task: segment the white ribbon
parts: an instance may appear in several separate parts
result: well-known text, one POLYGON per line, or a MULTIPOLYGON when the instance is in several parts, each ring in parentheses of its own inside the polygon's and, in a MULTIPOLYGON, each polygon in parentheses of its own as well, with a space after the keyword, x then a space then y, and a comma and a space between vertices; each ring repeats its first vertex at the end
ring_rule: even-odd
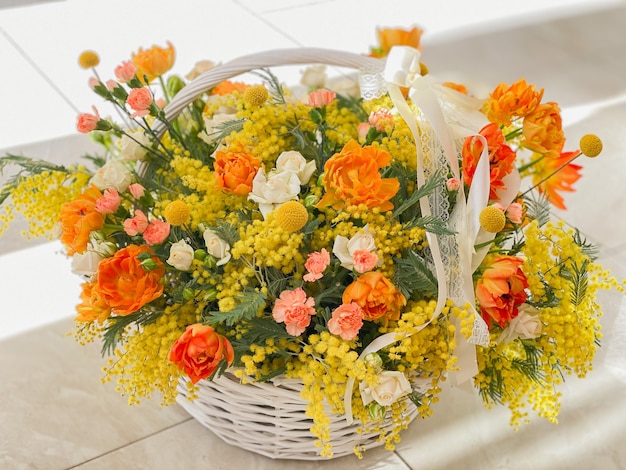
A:
MULTIPOLYGON (((472 275, 487 253, 495 234, 484 231, 479 224, 479 213, 489 204, 490 170, 488 150, 486 139, 475 131, 448 123, 437 94, 439 85, 433 82, 430 77, 420 76, 420 51, 406 46, 395 46, 388 54, 384 75, 388 93, 394 105, 412 133, 416 147, 416 176, 418 187, 426 183, 418 120, 402 94, 400 87, 410 88, 410 98, 430 124, 443 150, 451 172, 457 179, 461 177, 453 131, 466 137, 472 135, 481 140, 483 147, 466 200, 462 184, 459 190, 454 210, 449 220, 456 223, 455 241, 459 259, 459 272, 450 274, 462 277, 462 299, 454 299, 471 306, 474 314, 473 333, 469 340, 462 335, 458 323, 456 330, 456 352, 459 370, 452 374, 452 381, 457 385, 462 385, 478 373, 475 345, 489 345, 489 334, 487 325, 474 308, 475 298, 472 275), (477 244, 485 244, 477 251, 473 248, 477 244)), ((427 232, 427 238, 432 255, 438 284, 438 295, 436 308, 430 319, 418 328, 417 332, 424 328, 440 315, 450 294, 437 235, 427 232)), ((403 336, 395 332, 386 334, 376 339, 363 350, 359 359, 401 340, 403 336)), ((520 187, 519 173, 515 170, 503 180, 508 190, 499 195, 505 208, 516 196, 520 187)), ((344 399, 346 419, 350 424, 353 420, 351 402, 355 378, 348 378, 344 399)), ((433 214, 427 196, 419 200, 422 216, 433 214)))

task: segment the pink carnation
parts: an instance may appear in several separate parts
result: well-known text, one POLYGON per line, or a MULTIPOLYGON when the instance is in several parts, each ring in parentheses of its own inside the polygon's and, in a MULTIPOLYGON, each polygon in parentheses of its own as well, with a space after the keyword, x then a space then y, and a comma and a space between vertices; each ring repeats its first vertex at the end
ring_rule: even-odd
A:
POLYGON ((137 183, 132 183, 128 188, 131 194, 135 199, 139 199, 140 198, 144 195, 145 191, 145 189, 141 184, 137 183))
POLYGON ((146 216, 143 212, 139 210, 135 210, 135 217, 124 220, 123 224, 124 230, 128 236, 135 236, 139 234, 144 232, 148 226, 148 220, 146 216))
POLYGON ((130 92, 127 98, 126 103, 136 112, 130 117, 143 117, 149 114, 149 109, 153 102, 153 96, 151 92, 148 88, 133 88, 130 92))
POLYGON ((95 114, 83 113, 78 116, 77 125, 77 130, 82 133, 88 133, 96 129, 97 125, 101 118, 96 108, 94 106, 93 109, 95 114))
POLYGON ((286 290, 282 292, 276 301, 272 311, 274 320, 279 323, 284 322, 286 326, 286 330, 291 336, 300 336, 310 324, 310 317, 316 313, 314 307, 315 302, 313 297, 307 297, 303 289, 300 287, 290 291, 286 290))
POLYGON ((316 108, 320 108, 331 103, 336 97, 336 93, 332 91, 325 89, 321 88, 310 92, 308 99, 308 105, 316 108))
POLYGON ((369 123, 363 122, 362 122, 358 124, 357 129, 358 137, 360 141, 364 141, 371 127, 369 123))
POLYGON ((506 210, 506 214, 511 221, 516 224, 521 224, 523 217, 523 206, 519 203, 511 203, 506 210))
POLYGON ((100 84, 100 81, 95 77, 90 77, 88 81, 88 84, 91 89, 93 89, 100 84))
POLYGON ((127 82, 134 78, 136 72, 136 68, 133 63, 129 61, 125 61, 120 65, 116 67, 114 72, 117 79, 121 82, 127 82))
POLYGON ((367 272, 371 270, 377 265, 378 261, 378 256, 374 253, 364 249, 354 250, 353 255, 353 262, 355 270, 359 273, 363 273, 367 272))
POLYGON ((151 221, 143 233, 143 237, 148 245, 155 245, 163 243, 169 236, 170 232, 170 224, 167 222, 156 219, 156 220, 151 221))
POLYGON ((452 177, 454 178, 449 178, 446 182, 446 186, 448 191, 457 191, 460 187, 460 182, 459 178, 458 178, 452 177))
POLYGON ((384 108, 382 108, 371 113, 368 119, 369 124, 374 127, 379 131, 384 131, 385 127, 389 125, 393 125, 393 116, 389 110, 384 108))
POLYGON ((95 211, 104 214, 112 214, 116 212, 121 202, 121 199, 117 190, 113 188, 108 188, 110 189, 106 189, 102 197, 98 199, 94 207, 95 211))
POLYGON ((316 252, 310 253, 306 262, 305 267, 309 273, 302 278, 307 282, 313 282, 323 277, 323 272, 330 263, 330 254, 326 249, 322 249, 321 252, 316 252))
POLYGON ((352 302, 348 304, 342 304, 332 312, 332 317, 328 323, 328 328, 331 333, 339 336, 345 340, 354 340, 363 325, 363 315, 361 307, 355 302, 352 302))

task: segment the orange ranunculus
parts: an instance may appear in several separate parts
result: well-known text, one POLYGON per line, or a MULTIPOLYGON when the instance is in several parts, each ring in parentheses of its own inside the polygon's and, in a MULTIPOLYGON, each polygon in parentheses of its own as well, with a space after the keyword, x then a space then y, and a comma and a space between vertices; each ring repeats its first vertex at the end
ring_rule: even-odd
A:
POLYGON ((175 341, 170 350, 168 357, 169 361, 173 362, 178 368, 188 374, 194 384, 205 378, 211 377, 218 367, 221 361, 225 361, 230 365, 234 359, 234 352, 231 344, 228 339, 218 333, 210 326, 199 324, 194 324, 188 326, 180 338, 175 341))
POLYGON ((211 91, 211 95, 217 95, 222 96, 230 94, 236 91, 242 93, 250 86, 242 82, 234 82, 229 80, 225 80, 217 84, 211 91))
POLYGON ((580 153, 578 151, 562 153, 559 158, 544 158, 530 168, 533 173, 533 182, 541 193, 545 194, 546 198, 551 204, 560 209, 565 210, 563 198, 557 191, 574 192, 572 185, 581 177, 580 171, 583 167, 572 163, 566 164, 580 153), (546 177, 546 181, 540 182, 546 177))
POLYGON ((536 91, 534 85, 527 84, 524 79, 520 79, 515 83, 509 86, 505 83, 500 83, 490 95, 488 100, 484 104, 483 110, 489 120, 494 123, 507 126, 511 125, 514 118, 524 117, 535 110, 539 105, 543 96, 543 89, 536 91))
POLYGON ((323 182, 325 194, 315 207, 322 208, 330 206, 337 210, 345 206, 364 204, 370 209, 378 208, 382 211, 387 211, 393 209, 393 204, 389 201, 397 192, 399 188, 399 182, 394 178, 381 178, 379 169, 390 164, 392 155, 377 147, 371 146, 361 147, 356 140, 352 140, 343 147, 340 153, 334 155, 325 163, 323 182))
POLYGON ((136 74, 142 82, 145 82, 144 75, 147 79, 147 84, 156 78, 161 76, 171 69, 174 63, 175 57, 175 51, 173 45, 167 41, 167 48, 163 48, 155 45, 146 50, 140 48, 138 52, 131 55, 131 61, 137 69, 136 74))
POLYGON ((91 322, 97 320, 100 324, 109 317, 111 312, 111 308, 98 294, 97 289, 94 289, 94 284, 90 282, 81 284, 82 291, 80 295, 81 303, 76 307, 77 313, 76 320, 82 322, 91 322))
POLYGON ((244 196, 249 194, 252 189, 253 180, 261 165, 260 161, 252 155, 236 149, 230 149, 226 151, 217 151, 215 155, 214 169, 218 188, 236 195, 244 196))
POLYGON ((497 322, 503 329, 514 318, 518 315, 518 306, 525 302, 528 296, 525 289, 529 286, 526 277, 521 268, 524 262, 521 258, 513 256, 496 256, 486 265, 481 278, 476 283, 476 295, 483 317, 490 327, 491 322, 497 322))
POLYGON ((342 304, 349 304, 354 301, 362 310, 364 319, 370 321, 380 319, 385 320, 399 320, 401 308, 406 305, 406 299, 402 293, 383 275, 379 272, 375 271, 370 271, 360 276, 345 289, 342 298, 342 304))
POLYGON ((138 258, 142 253, 155 254, 147 245, 130 245, 119 250, 111 257, 104 259, 99 263, 94 287, 96 295, 110 306, 114 314, 123 316, 133 313, 145 305, 161 296, 163 292, 163 285, 161 281, 165 272, 162 262, 153 255, 152 259, 156 264, 156 268, 147 271, 141 264, 142 260, 138 258))
POLYGON ((540 105, 532 112, 525 117, 522 125, 523 138, 521 142, 522 146, 532 151, 550 158, 559 158, 565 141, 564 133, 562 129, 562 121, 558 104, 553 102, 550 102, 540 105))
POLYGON ((410 29, 394 28, 377 28, 377 36, 379 44, 378 48, 372 50, 371 55, 377 57, 384 57, 389 54, 389 52, 393 46, 410 46, 420 50, 420 41, 423 30, 416 27, 410 29))
POLYGON ((76 253, 83 253, 87 248, 90 235, 92 231, 101 229, 104 225, 105 215, 100 213, 95 210, 95 206, 97 202, 103 195, 98 188, 92 185, 74 200, 63 204, 59 216, 59 221, 61 229, 61 241, 67 249, 67 254, 71 256, 76 253))
MULTIPOLYGON (((499 200, 497 192, 506 188, 502 180, 504 177, 513 171, 516 154, 509 146, 505 144, 505 138, 497 124, 491 123, 482 128, 479 132, 487 141, 490 165, 490 189, 489 200, 499 200)), ((481 141, 473 136, 470 136, 465 139, 462 151, 463 163, 463 175, 465 184, 469 186, 472 182, 479 159, 483 150, 483 145, 481 141)))

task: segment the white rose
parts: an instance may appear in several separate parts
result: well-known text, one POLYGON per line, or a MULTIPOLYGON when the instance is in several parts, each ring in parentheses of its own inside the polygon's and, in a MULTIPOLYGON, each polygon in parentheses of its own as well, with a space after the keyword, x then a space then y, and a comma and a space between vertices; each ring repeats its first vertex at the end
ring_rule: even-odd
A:
POLYGON ((208 253, 218 259, 217 266, 221 266, 229 261, 231 257, 229 244, 218 236, 217 233, 210 229, 206 229, 203 233, 203 235, 208 253))
POLYGON ((103 234, 97 231, 93 231, 90 236, 89 250, 97 253, 103 258, 112 256, 117 250, 117 248, 115 244, 106 240, 103 234))
POLYGON ((359 83, 356 78, 352 78, 339 76, 328 80, 325 85, 326 88, 335 92, 338 94, 355 98, 361 98, 361 93, 359 83))
POLYGON ((299 151, 287 151, 280 154, 276 161, 276 173, 281 173, 287 171, 295 172, 298 177, 301 185, 306 185, 309 181, 316 168, 316 165, 314 161, 307 161, 299 151))
POLYGON ((337 236, 333 246, 333 254, 341 261, 341 266, 349 270, 353 270, 354 266, 353 255, 355 251, 360 250, 371 252, 376 249, 375 241, 372 234, 366 225, 350 239, 343 236, 337 236))
POLYGON ((183 239, 171 245, 170 250, 170 255, 166 262, 177 269, 184 271, 190 270, 194 257, 194 249, 188 244, 183 239))
POLYGON ((112 188, 116 189, 120 193, 124 192, 132 182, 132 175, 126 166, 120 160, 111 160, 98 170, 90 181, 101 190, 112 188))
POLYGON ((522 304, 519 308, 518 315, 510 321, 508 326, 503 330, 497 342, 503 342, 507 343, 518 338, 523 339, 532 339, 537 337, 541 334, 542 324, 536 309, 528 304, 522 304))
POLYGON ((291 172, 275 173, 266 178, 263 168, 260 168, 253 181, 252 191, 248 194, 248 199, 258 203, 261 212, 264 218, 279 205, 287 201, 296 199, 300 192, 300 181, 297 175, 291 172))
POLYGON ((388 406, 394 403, 400 398, 412 393, 411 385, 403 373, 398 371, 384 371, 379 374, 377 383, 370 388, 364 381, 359 384, 363 403, 366 407, 370 402, 374 401, 383 406, 388 406))
POLYGON ((119 143, 121 152, 120 155, 120 160, 129 162, 141 160, 146 156, 147 150, 152 144, 151 139, 142 132, 144 131, 134 131, 130 136, 125 134, 121 138, 119 143))
POLYGON ((204 121, 205 127, 205 131, 198 133, 199 137, 209 144, 212 144, 215 139, 217 134, 221 131, 220 127, 225 123, 232 121, 237 120, 236 114, 232 113, 220 113, 215 115, 209 119, 205 118, 204 121))
POLYGON ((71 268, 74 273, 89 277, 93 276, 97 271, 99 262, 104 258, 97 252, 89 250, 83 253, 75 253, 72 258, 72 264, 71 268))
POLYGON ((302 76, 300 82, 303 85, 309 88, 320 88, 324 87, 327 77, 326 72, 326 66, 322 65, 316 65, 307 67, 302 73, 302 76))

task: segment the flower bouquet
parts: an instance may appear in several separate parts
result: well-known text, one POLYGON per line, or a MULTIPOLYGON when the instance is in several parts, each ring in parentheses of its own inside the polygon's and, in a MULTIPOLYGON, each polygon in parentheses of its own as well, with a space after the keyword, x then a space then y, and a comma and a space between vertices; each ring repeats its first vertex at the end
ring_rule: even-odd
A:
POLYGON ((0 233, 18 210, 30 220, 30 236, 51 235, 60 239, 83 281, 74 334, 79 342, 102 341, 102 354, 109 357, 102 380, 114 380, 132 405, 158 392, 166 405, 177 401, 228 442, 274 457, 311 458, 338 456, 383 444, 391 450, 412 418, 429 416, 445 379, 456 385, 473 385, 487 405, 509 405, 513 427, 528 419, 527 406, 554 423, 559 409, 559 385, 567 374, 583 377, 590 369, 600 337, 598 289, 625 289, 594 261, 594 247, 574 228, 550 221, 550 204, 564 209, 563 191, 572 191, 581 169, 573 160, 582 154, 592 158, 600 153, 602 141, 591 133, 580 140, 580 150, 566 151, 558 104, 543 101, 543 91, 523 81, 500 85, 486 98, 475 97, 462 84, 438 82, 420 60, 418 28, 408 32, 380 30, 381 46, 367 55, 315 49, 286 50, 255 54, 220 65, 202 61, 186 79, 170 73, 175 57, 174 47, 142 49, 114 70, 114 79, 102 80, 97 73, 98 55, 88 51, 80 57, 81 66, 94 72, 89 86, 119 117, 103 117, 98 110, 79 116, 77 128, 102 144, 102 154, 89 156, 84 164, 60 166, 15 155, 3 157, 0 168, 16 165, 21 168, 0 192, 6 212, 0 219, 0 233), (280 83, 270 66, 307 64, 305 86, 288 87, 280 83), (318 63, 359 70, 358 94, 353 93, 343 76, 333 82, 318 63), (248 71, 248 82, 232 80, 248 71), (287 448, 272 452, 274 444, 287 448))

